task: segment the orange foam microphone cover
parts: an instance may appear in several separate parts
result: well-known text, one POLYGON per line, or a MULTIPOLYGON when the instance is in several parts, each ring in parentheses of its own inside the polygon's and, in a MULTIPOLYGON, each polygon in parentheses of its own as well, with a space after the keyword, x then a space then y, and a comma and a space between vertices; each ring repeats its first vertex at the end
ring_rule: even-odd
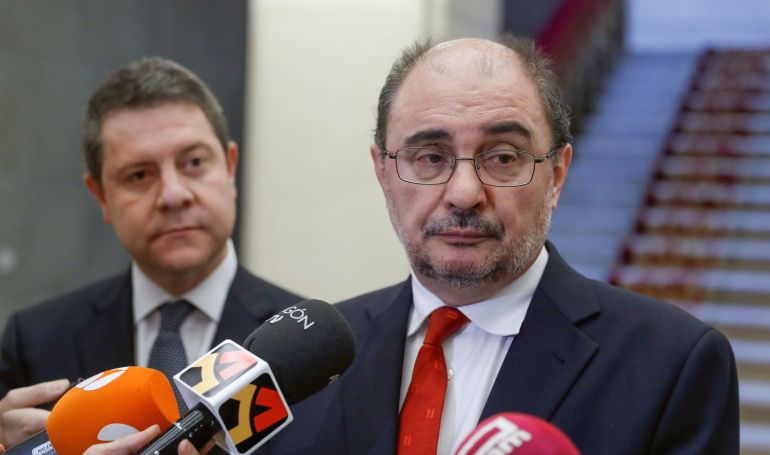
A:
POLYGON ((154 424, 158 424, 162 432, 180 417, 173 391, 168 380, 160 371, 148 368, 130 366, 105 371, 83 381, 68 391, 61 397, 52 410, 47 422, 46 427, 51 443, 58 454, 63 455, 81 454, 91 445, 111 441, 135 432, 141 431, 154 424))

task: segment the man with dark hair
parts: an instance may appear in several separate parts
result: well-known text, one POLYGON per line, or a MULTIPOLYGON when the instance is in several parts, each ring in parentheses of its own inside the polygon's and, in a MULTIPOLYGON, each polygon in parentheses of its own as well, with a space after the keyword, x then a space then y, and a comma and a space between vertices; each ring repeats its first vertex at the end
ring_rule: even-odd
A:
POLYGON ((393 66, 380 95, 375 140, 369 152, 394 227, 413 269, 410 277, 402 283, 337 304, 356 333, 357 350, 354 362, 337 383, 294 407, 295 422, 271 442, 271 454, 451 454, 481 420, 501 412, 527 413, 547 420, 562 430, 584 454, 738 454, 738 409, 736 368, 730 345, 722 334, 672 305, 584 278, 569 266, 545 237, 572 159, 568 113, 548 65, 529 40, 507 38, 500 43, 477 39, 454 40, 433 46, 418 44, 406 50, 393 66))
POLYGON ((9 319, 2 340, 0 363, 0 442, 11 446, 43 427, 48 411, 31 408, 58 398, 73 380, 125 365, 151 366, 171 375, 226 338, 241 341, 267 317, 301 298, 254 276, 239 265, 231 239, 236 215, 236 185, 237 145, 230 140, 221 107, 206 85, 191 71, 174 62, 158 58, 138 60, 112 73, 90 98, 84 126, 85 183, 102 210, 104 221, 112 226, 117 237, 134 260, 126 272, 13 314, 9 319))

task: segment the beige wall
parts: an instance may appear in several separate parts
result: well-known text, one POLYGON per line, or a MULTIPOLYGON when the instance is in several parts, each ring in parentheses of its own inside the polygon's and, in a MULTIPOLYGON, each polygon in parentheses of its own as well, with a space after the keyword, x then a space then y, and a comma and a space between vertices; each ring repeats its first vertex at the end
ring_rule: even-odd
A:
POLYGON ((242 224, 243 260, 252 271, 309 297, 335 301, 400 281, 408 275, 409 268, 387 216, 383 197, 375 178, 369 154, 378 91, 391 64, 402 48, 418 38, 465 35, 494 36, 497 32, 498 0, 479 1, 473 15, 462 11, 462 0, 252 0, 250 16, 250 43, 245 145, 242 224))

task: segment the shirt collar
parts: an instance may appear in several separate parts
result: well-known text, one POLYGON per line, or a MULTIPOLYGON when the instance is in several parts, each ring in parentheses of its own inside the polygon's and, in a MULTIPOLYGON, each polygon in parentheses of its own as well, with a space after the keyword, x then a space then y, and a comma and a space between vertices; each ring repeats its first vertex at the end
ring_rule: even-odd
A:
POLYGON ((179 296, 173 296, 149 278, 139 267, 136 262, 132 260, 131 270, 134 316, 134 323, 138 323, 164 303, 184 298, 213 321, 218 322, 232 281, 237 271, 237 259, 232 240, 227 241, 227 252, 223 261, 203 281, 183 295, 179 296))
MULTIPOLYGON (((523 273, 520 277, 490 298, 473 304, 458 307, 470 320, 474 325, 491 334, 501 336, 509 336, 518 334, 532 298, 545 269, 548 259, 548 251, 543 247, 537 258, 529 269, 523 273)), ((445 305, 439 298, 422 285, 412 271, 413 310, 409 322, 407 337, 411 337, 418 332, 431 312, 440 307, 445 305)))

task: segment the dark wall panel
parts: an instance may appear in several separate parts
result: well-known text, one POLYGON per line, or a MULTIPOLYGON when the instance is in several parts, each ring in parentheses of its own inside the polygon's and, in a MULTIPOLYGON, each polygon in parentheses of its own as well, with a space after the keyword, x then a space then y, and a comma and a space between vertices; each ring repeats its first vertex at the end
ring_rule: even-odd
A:
POLYGON ((504 30, 519 35, 535 38, 541 30, 544 25, 551 17, 553 13, 561 4, 564 0, 540 0, 536 1, 526 0, 504 0, 504 30))

